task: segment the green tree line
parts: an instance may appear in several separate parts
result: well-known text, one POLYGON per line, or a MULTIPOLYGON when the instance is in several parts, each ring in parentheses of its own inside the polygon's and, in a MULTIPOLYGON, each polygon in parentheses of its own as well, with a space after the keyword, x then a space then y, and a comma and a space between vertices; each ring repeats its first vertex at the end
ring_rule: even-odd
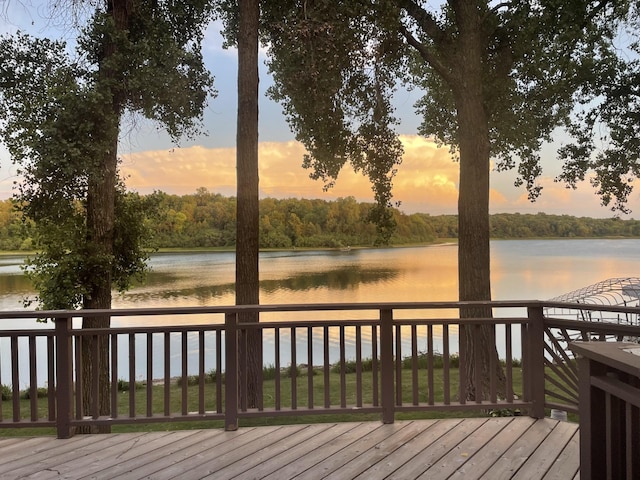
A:
MULTIPOLYGON (((358 202, 353 196, 334 200, 288 198, 284 199, 267 198, 260 200, 260 248, 339 248, 349 246, 370 246, 375 244, 377 236, 376 228, 370 219, 374 203, 358 202)), ((236 198, 210 192, 201 187, 194 194, 178 195, 157 192, 141 197, 147 212, 146 220, 154 236, 149 243, 157 248, 185 248, 234 247, 236 234, 235 223, 236 198)), ((491 238, 502 239, 527 238, 553 238, 640 237, 640 220, 629 219, 576 217, 568 215, 502 213, 490 215, 491 238)), ((401 245, 432 242, 444 239, 455 239, 458 235, 457 215, 432 215, 424 213, 406 214, 393 208, 393 218, 397 226, 391 239, 391 245, 401 245)), ((28 251, 33 249, 35 231, 32 224, 23 220, 20 210, 13 200, 0 201, 0 251, 28 251)))

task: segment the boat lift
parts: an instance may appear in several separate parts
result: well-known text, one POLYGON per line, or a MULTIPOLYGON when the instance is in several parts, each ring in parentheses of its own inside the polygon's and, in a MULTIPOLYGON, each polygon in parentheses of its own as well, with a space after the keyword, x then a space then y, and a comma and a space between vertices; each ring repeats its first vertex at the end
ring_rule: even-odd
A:
MULTIPOLYGON (((619 306, 640 307, 640 277, 628 277, 624 278, 611 278, 586 287, 581 288, 553 298, 549 301, 564 303, 619 306)), ((640 314, 585 310, 577 308, 551 307, 545 307, 545 315, 550 317, 584 321, 589 322, 598 322, 613 323, 624 325, 640 326, 640 314)), ((636 343, 640 343, 640 337, 625 337, 624 341, 636 343)), ((559 342, 565 343, 567 338, 563 335, 554 335, 559 342)), ((571 340, 583 340, 578 332, 570 336, 571 340)), ((611 338, 594 338, 591 340, 599 340, 604 341, 617 339, 612 336, 611 338)))

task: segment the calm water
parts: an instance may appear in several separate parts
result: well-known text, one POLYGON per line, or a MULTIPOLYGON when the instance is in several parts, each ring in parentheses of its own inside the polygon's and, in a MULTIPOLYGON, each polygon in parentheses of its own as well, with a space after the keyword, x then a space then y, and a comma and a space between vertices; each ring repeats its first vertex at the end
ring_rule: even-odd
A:
MULTIPOLYGON (((265 252, 260 255, 260 300, 263 304, 389 301, 433 301, 457 299, 457 247, 452 245, 426 247, 352 250, 348 252, 334 251, 310 251, 265 252)), ((493 299, 547 299, 613 277, 640 276, 640 240, 535 240, 493 241, 491 245, 492 257, 491 268, 493 299)), ((144 285, 137 286, 122 296, 115 295, 114 308, 219 305, 232 305, 234 301, 234 254, 227 252, 203 252, 199 253, 157 254, 151 258, 151 271, 144 285)), ((31 287, 20 271, 21 257, 0 257, 0 310, 21 310, 23 297, 33 294, 31 287)))
MULTIPOLYGON (((452 245, 426 247, 352 250, 348 252, 334 251, 311 251, 267 252, 260 256, 260 303, 265 304, 294 303, 440 301, 457 300, 457 247, 452 245)), ((524 240, 491 242, 493 300, 547 299, 613 277, 640 276, 640 240, 524 240)), ((152 270, 144 284, 114 298, 113 308, 230 305, 234 304, 234 254, 222 252, 155 254, 151 261, 152 270)), ((20 270, 21 257, 0 257, 0 310, 21 310, 23 297, 34 294, 20 270)), ((7 383, 10 358, 7 343, 0 342, 0 382, 7 383)), ((157 322, 163 319, 144 317, 139 319, 114 320, 113 325, 157 322)), ((5 321, 0 328, 35 327, 32 323, 5 321)), ((186 317, 182 320, 174 318, 173 322, 195 323, 206 322, 206 318, 186 317)), ((266 338, 268 355, 270 341, 266 338)))
MULTIPOLYGON (((432 301, 457 299, 457 247, 452 245, 426 247, 352 250, 348 252, 302 252, 296 251, 263 253, 260 258, 261 291, 260 300, 263 304, 388 301, 432 301)), ((493 299, 547 299, 608 278, 640 275, 640 240, 526 240, 491 242, 493 299)), ((145 286, 137 287, 113 302, 116 307, 211 305, 230 305, 234 303, 234 253, 192 253, 188 254, 158 254, 151 259, 152 271, 145 286)))

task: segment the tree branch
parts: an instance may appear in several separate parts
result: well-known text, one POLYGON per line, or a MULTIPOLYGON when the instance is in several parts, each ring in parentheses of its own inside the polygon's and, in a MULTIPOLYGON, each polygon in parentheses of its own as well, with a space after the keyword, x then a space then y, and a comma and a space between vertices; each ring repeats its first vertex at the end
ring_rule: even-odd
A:
POLYGON ((496 5, 492 8, 491 7, 490 12, 495 13, 501 8, 503 7, 507 7, 511 6, 512 2, 510 1, 504 1, 506 2, 502 2, 496 5))
POLYGON ((405 10, 410 17, 414 19, 422 30, 433 40, 436 45, 441 46, 450 41, 447 34, 438 24, 434 17, 428 12, 421 7, 413 0, 400 0, 399 3, 400 8, 405 10))
POLYGON ((414 37, 403 24, 400 24, 399 29, 400 32, 404 37, 409 45, 415 48, 423 59, 443 77, 447 83, 452 84, 453 78, 449 70, 432 51, 414 37))
MULTIPOLYGON (((399 0, 399 6, 406 11, 407 15, 413 19, 422 30, 432 41, 437 51, 444 53, 447 48, 452 42, 445 30, 440 27, 433 15, 428 12, 412 0, 399 0)), ((409 45, 416 49, 423 59, 437 71, 447 83, 452 83, 454 79, 451 73, 451 69, 430 49, 413 35, 406 26, 400 22, 399 31, 404 37, 409 45)))

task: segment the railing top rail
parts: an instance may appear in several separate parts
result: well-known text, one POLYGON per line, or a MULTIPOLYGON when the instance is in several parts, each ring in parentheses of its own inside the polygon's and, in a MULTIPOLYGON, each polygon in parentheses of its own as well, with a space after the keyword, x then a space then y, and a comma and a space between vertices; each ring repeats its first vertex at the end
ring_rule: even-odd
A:
POLYGON ((539 307, 547 305, 542 302, 533 300, 523 301, 507 300, 509 301, 480 301, 470 302, 450 301, 428 302, 396 302, 342 303, 294 304, 235 305, 223 306, 175 307, 143 308, 111 309, 77 310, 42 310, 36 311, 30 310, 0 311, 0 319, 12 319, 31 318, 54 319, 74 317, 92 317, 108 315, 112 317, 129 316, 184 315, 197 314, 220 314, 250 312, 287 312, 304 310, 309 311, 332 311, 341 310, 345 311, 366 310, 453 309, 468 307, 489 307, 496 308, 539 307))
POLYGON ((227 314, 249 312, 258 312, 269 313, 303 311, 370 311, 393 310, 419 310, 460 309, 478 307, 501 308, 553 308, 615 312, 640 314, 640 307, 630 307, 575 303, 552 302, 536 300, 506 300, 504 301, 471 301, 403 302, 336 303, 243 305, 178 307, 140 308, 83 310, 28 310, 0 311, 0 319, 32 319, 36 318, 53 320, 62 318, 95 317, 104 316, 119 317, 173 315, 213 314, 227 314))

